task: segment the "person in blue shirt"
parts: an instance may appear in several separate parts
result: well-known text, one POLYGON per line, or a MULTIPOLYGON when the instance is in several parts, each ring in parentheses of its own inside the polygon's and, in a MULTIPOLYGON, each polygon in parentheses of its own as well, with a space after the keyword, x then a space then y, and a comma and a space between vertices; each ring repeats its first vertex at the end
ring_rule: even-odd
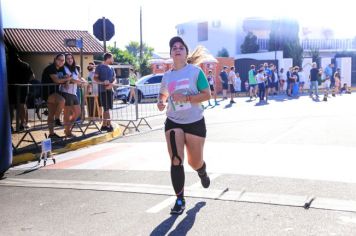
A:
POLYGON ((325 68, 324 73, 324 74, 326 78, 324 79, 330 80, 330 88, 333 88, 335 84, 335 81, 333 77, 333 71, 334 65, 335 64, 331 63, 325 68))

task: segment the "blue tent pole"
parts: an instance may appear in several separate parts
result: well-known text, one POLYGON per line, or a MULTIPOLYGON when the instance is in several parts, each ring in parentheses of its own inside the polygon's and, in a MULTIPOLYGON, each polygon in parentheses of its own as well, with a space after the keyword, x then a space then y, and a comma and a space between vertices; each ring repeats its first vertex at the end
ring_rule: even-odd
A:
POLYGON ((11 165, 12 161, 12 147, 11 136, 10 119, 8 98, 7 79, 6 67, 5 50, 3 30, 2 21, 2 17, 1 0, 0 1, 0 115, 0 174, 0 179, 7 170, 8 170, 11 165))

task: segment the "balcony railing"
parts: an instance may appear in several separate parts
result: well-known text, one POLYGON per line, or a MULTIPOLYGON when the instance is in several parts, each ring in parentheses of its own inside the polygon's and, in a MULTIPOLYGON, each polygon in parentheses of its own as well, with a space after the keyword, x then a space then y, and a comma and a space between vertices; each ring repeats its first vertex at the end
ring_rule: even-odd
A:
MULTIPOLYGON (((305 50, 316 50, 314 49, 323 50, 345 50, 356 49, 356 40, 354 39, 305 39, 301 41, 301 45, 304 51, 305 50)), ((260 50, 268 50, 269 44, 269 39, 258 39, 258 43, 260 48, 260 50)))

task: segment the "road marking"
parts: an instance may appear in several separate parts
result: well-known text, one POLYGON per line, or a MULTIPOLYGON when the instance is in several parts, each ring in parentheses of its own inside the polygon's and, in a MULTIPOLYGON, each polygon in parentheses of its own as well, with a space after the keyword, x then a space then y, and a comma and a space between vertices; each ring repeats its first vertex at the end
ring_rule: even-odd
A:
MULTIPOLYGON (((176 197, 174 196, 169 198, 168 198, 154 206, 147 210, 146 209, 146 213, 157 213, 164 209, 170 205, 173 204, 176 199, 176 197)), ((189 188, 201 188, 201 183, 199 180, 199 182, 192 184, 194 185, 189 186, 189 188)), ((220 176, 222 174, 213 174, 209 176, 211 181, 216 178, 220 176)))
MULTIPOLYGON (((67 180, 26 179, 14 178, 8 178, 0 181, 0 186, 7 187, 45 188, 58 189, 84 190, 101 191, 128 193, 137 193, 159 195, 165 195, 172 196, 146 211, 148 213, 156 213, 172 204, 176 198, 171 186, 161 185, 138 184, 128 183, 102 182, 89 181, 67 180)), ((193 185, 185 189, 186 197, 214 200, 219 200, 237 202, 244 202, 262 204, 285 206, 305 207, 305 203, 310 201, 310 196, 254 192, 238 191, 230 191, 226 192, 227 188, 223 190, 211 189, 204 189, 200 187, 196 188, 197 184, 193 184, 193 185)), ((317 197, 316 195, 308 208, 347 212, 356 212, 356 201, 350 200, 327 198, 317 197)), ((211 175, 211 180, 221 175, 218 174, 211 175)))

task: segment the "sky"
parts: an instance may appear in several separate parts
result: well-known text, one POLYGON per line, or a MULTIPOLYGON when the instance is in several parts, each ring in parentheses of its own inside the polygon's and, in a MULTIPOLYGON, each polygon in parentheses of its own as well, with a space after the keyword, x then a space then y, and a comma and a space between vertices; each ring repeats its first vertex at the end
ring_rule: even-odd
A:
POLYGON ((250 1, 242 1, 220 0, 216 2, 199 0, 181 0, 177 1, 167 0, 101 0, 88 0, 84 1, 68 0, 1 0, 3 27, 8 28, 58 29, 67 30, 86 30, 92 33, 93 25, 97 19, 104 17, 109 19, 115 26, 115 36, 107 44, 112 45, 116 44, 121 49, 131 41, 140 41, 139 21, 140 5, 142 9, 143 27, 143 41, 154 48, 156 52, 169 52, 168 43, 169 39, 176 34, 175 25, 194 20, 227 20, 233 22, 239 17, 264 17, 268 18, 279 17, 289 17, 297 19, 301 25, 306 25, 310 27, 331 28, 334 32, 335 37, 350 38, 356 36, 355 28, 351 26, 350 22, 356 22, 356 15, 348 0, 339 0, 332 4, 325 2, 306 0, 293 1, 289 0, 254 0, 252 6, 250 1))

